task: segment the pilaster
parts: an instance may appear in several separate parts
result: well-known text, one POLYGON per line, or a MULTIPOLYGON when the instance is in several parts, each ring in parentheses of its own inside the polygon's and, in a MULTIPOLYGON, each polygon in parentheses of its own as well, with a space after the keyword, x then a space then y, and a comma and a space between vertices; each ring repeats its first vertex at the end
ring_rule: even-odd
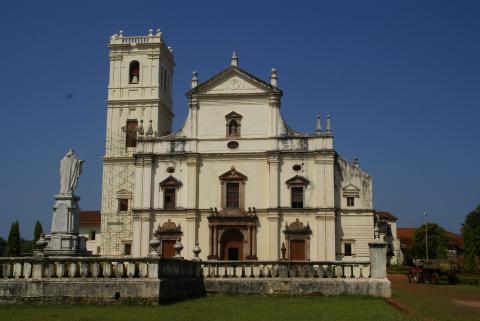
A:
POLYGON ((321 261, 332 261, 336 259, 335 250, 335 244, 336 240, 335 235, 335 212, 317 212, 315 219, 316 219, 317 239, 317 259, 321 261))

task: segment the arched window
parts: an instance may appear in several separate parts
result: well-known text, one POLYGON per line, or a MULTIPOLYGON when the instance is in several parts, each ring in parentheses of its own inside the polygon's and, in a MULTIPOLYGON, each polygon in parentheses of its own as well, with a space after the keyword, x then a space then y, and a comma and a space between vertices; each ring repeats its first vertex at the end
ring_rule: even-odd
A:
POLYGON ((132 84, 137 84, 139 83, 140 71, 140 66, 139 62, 134 60, 130 63, 129 72, 129 83, 132 84))

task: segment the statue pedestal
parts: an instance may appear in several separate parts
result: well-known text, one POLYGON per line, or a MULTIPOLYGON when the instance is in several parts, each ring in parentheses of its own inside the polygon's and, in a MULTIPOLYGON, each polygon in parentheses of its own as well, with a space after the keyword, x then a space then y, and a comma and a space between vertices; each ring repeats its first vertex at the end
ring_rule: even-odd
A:
POLYGON ((89 255, 92 253, 86 250, 86 242, 87 238, 83 236, 79 236, 79 209, 78 202, 81 199, 73 194, 60 194, 54 196, 55 200, 51 230, 51 234, 44 237, 48 244, 44 250, 44 254, 49 255, 73 256, 76 255, 89 255))

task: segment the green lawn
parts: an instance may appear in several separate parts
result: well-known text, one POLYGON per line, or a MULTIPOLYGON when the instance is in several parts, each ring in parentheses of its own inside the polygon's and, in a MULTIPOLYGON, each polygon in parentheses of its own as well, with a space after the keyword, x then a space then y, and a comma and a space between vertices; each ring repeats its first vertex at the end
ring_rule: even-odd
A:
POLYGON ((215 296, 181 302, 169 305, 152 307, 144 306, 79 306, 51 305, 47 306, 21 305, 0 306, 0 321, 32 321, 90 321, 105 320, 138 321, 161 320, 175 321, 179 320, 198 321, 233 320, 237 321, 248 320, 273 320, 277 321, 314 320, 326 320, 330 321, 341 320, 369 321, 396 320, 417 320, 388 305, 384 300, 379 298, 347 296, 333 297, 310 296, 306 297, 297 297, 275 296, 266 297, 226 296, 215 296))

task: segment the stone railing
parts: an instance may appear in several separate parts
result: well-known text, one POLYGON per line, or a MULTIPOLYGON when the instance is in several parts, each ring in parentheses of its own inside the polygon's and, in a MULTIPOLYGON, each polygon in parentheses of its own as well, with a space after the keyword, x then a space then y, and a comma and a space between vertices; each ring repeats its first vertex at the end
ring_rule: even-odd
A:
POLYGON ((364 261, 346 262, 340 261, 206 261, 201 262, 203 277, 206 278, 341 278, 364 279, 370 278, 370 261, 364 261))
POLYGON ((127 278, 160 278, 164 279, 173 278, 200 278, 201 274, 200 265, 196 262, 184 260, 151 258, 150 257, 138 258, 108 257, 10 257, 6 258, 0 258, 0 279, 32 279, 63 278, 89 278, 93 279, 106 278, 118 279, 127 278))

